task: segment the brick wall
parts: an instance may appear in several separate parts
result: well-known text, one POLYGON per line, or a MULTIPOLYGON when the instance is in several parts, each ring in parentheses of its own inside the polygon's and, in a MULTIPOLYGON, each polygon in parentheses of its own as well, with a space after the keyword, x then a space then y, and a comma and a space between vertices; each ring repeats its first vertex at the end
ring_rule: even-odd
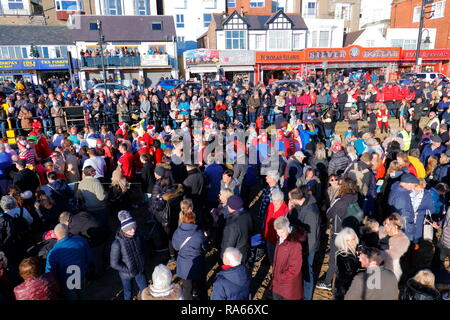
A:
MULTIPOLYGON (((394 0, 391 7, 391 15, 390 28, 419 28, 419 22, 413 23, 413 17, 414 7, 421 6, 422 0, 394 0)), ((444 17, 433 19, 424 19, 424 28, 436 28, 437 30, 435 48, 450 48, 450 39, 449 41, 450 33, 450 1, 446 1, 445 8, 444 17)), ((431 11, 430 6, 426 6, 425 12, 431 11)), ((430 14, 426 14, 425 17, 430 17, 430 14)))
POLYGON ((236 11, 241 14, 241 8, 242 6, 245 14, 254 15, 271 15, 272 13, 272 0, 265 0, 265 4, 263 8, 251 8, 250 5, 250 0, 236 0, 236 7, 234 8, 228 8, 228 9, 227 13, 230 14, 236 11))

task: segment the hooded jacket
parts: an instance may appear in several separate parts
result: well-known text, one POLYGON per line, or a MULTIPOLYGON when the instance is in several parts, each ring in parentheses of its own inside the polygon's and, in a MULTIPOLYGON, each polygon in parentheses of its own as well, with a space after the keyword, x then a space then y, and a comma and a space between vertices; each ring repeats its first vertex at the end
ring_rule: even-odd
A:
POLYGON ((242 264, 235 267, 223 270, 217 274, 217 278, 213 285, 212 291, 211 300, 249 300, 251 280, 251 276, 249 270, 242 264))
MULTIPOLYGON (((332 233, 336 234, 340 232, 345 226, 343 223, 345 217, 349 206, 354 203, 357 203, 358 199, 358 193, 352 194, 347 194, 342 197, 337 199, 333 205, 328 209, 327 213, 327 219, 332 219, 332 233)), ((354 231, 358 234, 358 229, 354 231)), ((346 225, 349 226, 351 225, 346 225)))
POLYGON ((205 274, 205 262, 204 253, 206 249, 207 241, 202 231, 194 224, 182 223, 175 232, 172 239, 172 244, 175 250, 177 250, 178 254, 176 266, 176 272, 179 277, 185 280, 200 280, 204 278, 205 274))
POLYGON ((299 300, 304 298, 303 284, 302 267, 303 260, 302 255, 303 248, 302 244, 306 239, 306 235, 304 231, 293 230, 283 242, 284 243, 277 243, 274 254, 272 291, 286 299, 291 300, 299 300))

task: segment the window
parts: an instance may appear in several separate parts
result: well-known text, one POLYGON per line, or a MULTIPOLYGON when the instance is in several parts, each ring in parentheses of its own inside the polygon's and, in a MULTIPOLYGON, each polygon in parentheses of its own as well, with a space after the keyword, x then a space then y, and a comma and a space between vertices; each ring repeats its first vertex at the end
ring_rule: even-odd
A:
POLYGON ((369 47, 374 47, 375 45, 375 40, 367 40, 366 42, 366 46, 369 47))
POLYGON ((314 2, 308 2, 307 5, 306 12, 306 16, 315 16, 316 14, 316 3, 314 2))
POLYGON ((96 22, 92 22, 94 23, 89 23, 89 30, 98 30, 98 26, 96 22))
POLYGON ((413 50, 417 48, 417 40, 411 39, 407 39, 409 40, 404 40, 403 47, 404 50, 413 50))
POLYGON ((27 57, 28 59, 28 56, 27 49, 25 48, 21 48, 22 52, 22 57, 26 59, 27 57))
POLYGON ((8 47, 8 51, 10 59, 15 59, 16 57, 14 47, 8 47))
POLYGON ((269 25, 269 29, 291 29, 291 24, 287 18, 286 20, 286 17, 280 15, 274 22, 269 25))
POLYGON ((107 14, 112 15, 120 15, 122 14, 121 1, 122 0, 106 0, 106 2, 107 14))
POLYGON ((320 31, 319 36, 319 47, 328 47, 329 45, 329 36, 330 32, 328 31, 320 31))
POLYGON ((176 27, 179 28, 184 28, 184 15, 182 14, 177 14, 176 17, 176 27))
POLYGON ((177 43, 178 49, 184 49, 185 45, 185 37, 183 36, 177 36, 177 43))
POLYGON ((48 47, 39 47, 41 46, 37 47, 40 59, 41 58, 49 58, 49 52, 48 47))
POLYGON ((10 10, 17 10, 24 9, 23 0, 8 0, 8 6, 10 10))
POLYGON ((304 48, 304 41, 303 34, 293 34, 293 49, 300 49, 304 48))
POLYGON ((57 58, 61 57, 61 52, 59 47, 55 47, 55 51, 56 55, 57 58))
POLYGON ((77 0, 58 0, 55 2, 56 10, 59 11, 82 11, 82 5, 81 1, 77 0))
POLYGON ((342 19, 347 20, 345 21, 351 20, 351 14, 352 4, 348 3, 337 3, 335 9, 335 19, 342 19))
POLYGON ((162 23, 160 22, 152 22, 152 30, 162 30, 162 23))
POLYGON ((8 48, 6 47, 2 47, 1 50, 1 54, 4 60, 5 59, 9 59, 8 48))
POLYGON ((244 23, 242 19, 235 15, 232 19, 228 21, 224 28, 227 29, 239 29, 237 30, 247 29, 247 25, 244 23))
POLYGON ((432 18, 433 19, 435 19, 444 17, 445 13, 444 14, 445 8, 445 1, 441 1, 433 3, 432 7, 431 7, 434 12, 432 18))
POLYGON ((264 50, 264 36, 266 36, 262 34, 259 34, 255 35, 255 48, 258 50, 264 50))
POLYGON ((403 40, 399 39, 392 39, 391 42, 391 46, 394 47, 402 47, 403 45, 403 40))
POLYGON ((283 30, 269 30, 269 50, 272 49, 284 49, 289 50, 290 48, 290 32, 287 32, 283 30))
POLYGON ((60 47, 61 49, 61 57, 67 58, 68 56, 68 51, 67 46, 62 46, 60 47))
POLYGON ((211 20, 212 15, 210 14, 205 14, 203 15, 204 21, 204 27, 209 27, 211 20))
POLYGON ((414 8, 413 17, 413 23, 417 23, 420 22, 421 8, 420 6, 414 8))
POLYGON ((203 8, 210 9, 215 9, 216 7, 216 0, 203 0, 203 8))
POLYGON ((228 9, 229 8, 235 8, 236 6, 236 0, 227 0, 228 9))
POLYGON ((250 7, 255 8, 260 8, 264 7, 264 0, 252 0, 254 1, 250 1, 250 7))
POLYGON ((225 31, 226 47, 226 49, 246 49, 245 46, 245 31, 239 30, 235 30, 231 31, 225 31))
POLYGON ((149 4, 149 0, 136 0, 136 15, 150 15, 149 4))

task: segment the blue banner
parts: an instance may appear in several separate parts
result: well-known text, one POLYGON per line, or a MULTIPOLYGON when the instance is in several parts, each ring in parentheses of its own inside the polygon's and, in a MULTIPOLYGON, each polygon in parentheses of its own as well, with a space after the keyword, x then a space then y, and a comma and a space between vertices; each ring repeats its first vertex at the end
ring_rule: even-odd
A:
POLYGON ((0 71, 27 70, 48 70, 65 69, 69 69, 68 60, 64 58, 59 59, 28 59, 6 60, 0 60, 0 71))

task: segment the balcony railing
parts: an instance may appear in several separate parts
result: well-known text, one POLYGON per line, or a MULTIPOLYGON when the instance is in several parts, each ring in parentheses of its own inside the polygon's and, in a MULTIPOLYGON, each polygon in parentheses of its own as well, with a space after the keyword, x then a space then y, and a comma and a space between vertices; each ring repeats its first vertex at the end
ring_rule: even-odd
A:
MULTIPOLYGON (((111 56, 104 57, 105 65, 107 67, 129 67, 152 66, 165 66, 169 65, 169 60, 168 55, 165 54, 161 55, 155 55, 133 56, 118 57, 118 56, 111 57, 111 56)), ((81 59, 81 68, 102 68, 102 59, 99 55, 95 57, 85 57, 81 59)))

